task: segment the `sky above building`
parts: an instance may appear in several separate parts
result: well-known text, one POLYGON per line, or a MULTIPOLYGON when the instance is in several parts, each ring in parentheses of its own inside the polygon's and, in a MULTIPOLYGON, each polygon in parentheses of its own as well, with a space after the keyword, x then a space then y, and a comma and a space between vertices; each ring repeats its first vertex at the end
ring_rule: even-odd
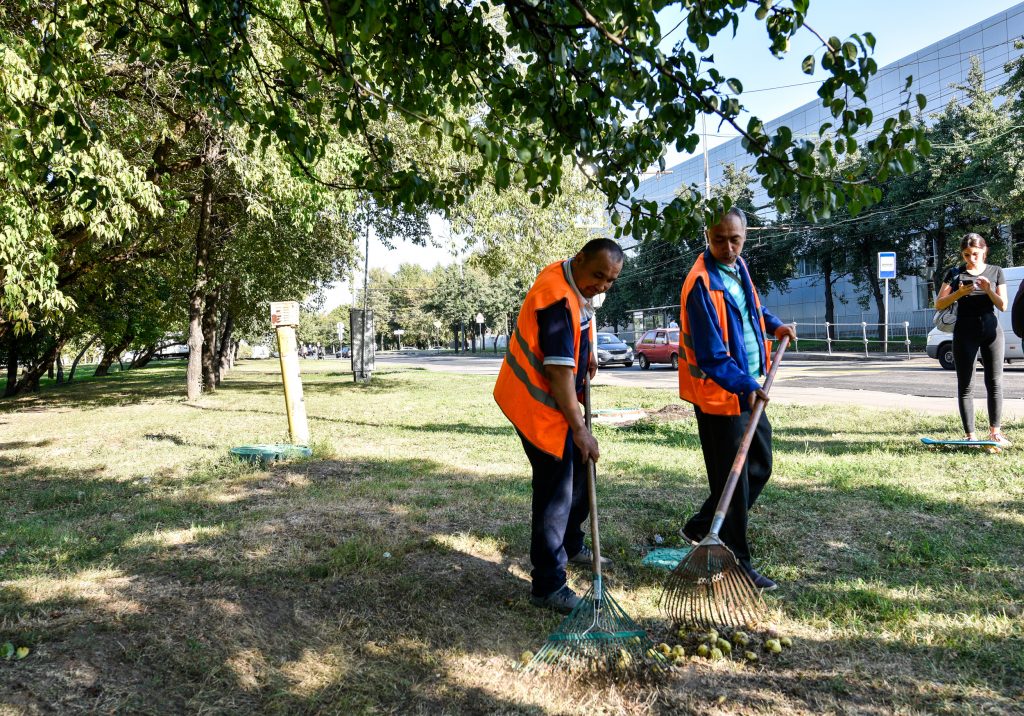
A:
MULTIPOLYGON (((854 2, 836 0, 811 0, 806 24, 824 37, 835 36, 845 40, 853 33, 871 32, 877 40, 873 58, 881 67, 1018 4, 1018 0, 864 0, 854 2)), ((706 55, 713 55, 717 69, 725 76, 738 78, 745 89, 740 99, 749 113, 741 119, 745 123, 750 113, 768 121, 815 99, 817 86, 825 78, 820 70, 811 77, 801 71, 802 60, 808 53, 821 57, 821 44, 806 28, 793 39, 789 53, 781 60, 774 59, 768 51, 769 41, 763 25, 754 21, 751 7, 749 21, 741 24, 735 37, 728 31, 714 40, 706 55)), ((402 263, 413 263, 429 269, 457 261, 463 247, 451 234, 442 218, 430 217, 435 245, 423 247, 401 242, 391 250, 371 238, 369 254, 370 268, 382 268, 393 273, 402 263)), ((345 282, 326 290, 325 311, 351 301, 351 282, 345 282)), ((713 147, 735 136, 735 131, 708 121, 707 125, 708 147, 713 147)), ((663 14, 663 29, 667 33, 679 24, 681 13, 674 7, 663 14)), ((665 38, 668 49, 685 37, 685 28, 680 26, 665 38)), ((679 163, 691 155, 670 151, 666 158, 667 167, 679 163)), ((356 281, 361 286, 362 275, 360 271, 356 281)))

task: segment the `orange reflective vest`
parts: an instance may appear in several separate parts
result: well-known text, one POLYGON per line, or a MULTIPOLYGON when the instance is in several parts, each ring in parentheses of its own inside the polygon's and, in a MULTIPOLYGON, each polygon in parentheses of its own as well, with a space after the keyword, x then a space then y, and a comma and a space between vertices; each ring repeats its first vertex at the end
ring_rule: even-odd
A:
POLYGON ((557 458, 562 457, 569 424, 556 402, 543 366, 543 356, 540 347, 537 311, 564 300, 569 307, 574 334, 575 362, 578 367, 581 335, 580 320, 580 308, 577 296, 565 278, 563 264, 559 261, 548 266, 541 271, 527 295, 519 313, 493 392, 494 398, 505 415, 533 446, 557 458))
MULTIPOLYGON (((705 254, 701 253, 684 282, 681 294, 680 322, 681 328, 680 345, 684 359, 679 362, 679 393, 681 398, 695 405, 708 414, 734 416, 740 414, 741 408, 738 396, 720 386, 699 367, 694 346, 702 337, 693 335, 687 310, 687 302, 698 281, 703 282, 717 315, 719 332, 722 342, 729 348, 729 319, 724 288, 714 289, 705 261, 705 254)), ((758 318, 764 342, 766 373, 770 368, 770 344, 759 297, 755 287, 751 284, 755 313, 758 318)))

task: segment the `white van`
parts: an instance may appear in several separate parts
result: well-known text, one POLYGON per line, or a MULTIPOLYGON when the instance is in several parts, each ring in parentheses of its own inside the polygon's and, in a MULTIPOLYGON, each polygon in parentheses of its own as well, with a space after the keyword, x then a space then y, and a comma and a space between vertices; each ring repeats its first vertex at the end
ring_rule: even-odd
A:
MULTIPOLYGON (((1024 359, 1024 351, 1021 338, 1014 334, 1011 325, 1011 307, 1024 278, 1024 267, 1004 268, 1004 276, 1006 280, 1009 303, 1006 311, 997 311, 998 321, 1004 335, 1005 345, 1005 353, 1004 357, 1007 362, 1016 359, 1024 359)), ((926 351, 929 357, 936 358, 944 369, 950 370, 954 369, 952 346, 952 334, 933 328, 927 337, 926 351)))

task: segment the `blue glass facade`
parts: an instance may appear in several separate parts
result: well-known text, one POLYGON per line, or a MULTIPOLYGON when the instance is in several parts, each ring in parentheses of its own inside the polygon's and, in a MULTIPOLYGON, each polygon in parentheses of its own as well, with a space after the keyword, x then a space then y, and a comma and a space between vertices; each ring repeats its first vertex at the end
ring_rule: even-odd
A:
MULTIPOLYGON (((869 87, 868 104, 874 112, 875 124, 900 111, 904 97, 902 91, 908 76, 914 76, 912 92, 925 94, 928 99, 928 112, 937 112, 961 94, 953 86, 966 83, 973 56, 981 61, 988 89, 995 90, 1006 81, 1005 64, 1023 52, 1014 48, 1014 41, 1024 36, 1024 2, 1005 11, 881 68, 869 87)), ((787 292, 771 292, 764 295, 765 302, 776 315, 786 320, 806 324, 800 334, 811 337, 811 324, 824 322, 824 290, 821 277, 814 267, 802 266, 791 281, 787 292)), ((903 279, 900 284, 901 297, 890 297, 890 325, 910 322, 913 334, 930 330, 932 313, 930 288, 927 277, 903 279)), ((700 154, 670 168, 671 172, 643 180, 637 195, 667 204, 682 186, 704 186, 704 161, 700 154)), ((855 324, 857 333, 861 322, 875 323, 877 319, 873 301, 863 310, 858 299, 863 295, 847 277, 836 281, 833 290, 837 323, 855 324)), ((827 110, 815 100, 766 123, 769 132, 785 124, 797 135, 816 136, 821 123, 833 120, 827 110)), ((721 179, 725 165, 752 168, 753 158, 744 151, 739 139, 732 139, 708 151, 710 177, 713 184, 721 179)), ((754 200, 759 206, 768 202, 763 193, 754 200)), ((756 240, 753 233, 747 241, 756 240)))

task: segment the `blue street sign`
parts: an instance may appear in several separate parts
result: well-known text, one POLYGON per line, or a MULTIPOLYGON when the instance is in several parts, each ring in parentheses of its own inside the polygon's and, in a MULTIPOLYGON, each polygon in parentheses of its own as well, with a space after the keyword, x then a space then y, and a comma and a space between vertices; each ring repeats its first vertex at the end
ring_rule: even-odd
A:
POLYGON ((878 279, 896 279, 896 252, 878 252, 878 279))

